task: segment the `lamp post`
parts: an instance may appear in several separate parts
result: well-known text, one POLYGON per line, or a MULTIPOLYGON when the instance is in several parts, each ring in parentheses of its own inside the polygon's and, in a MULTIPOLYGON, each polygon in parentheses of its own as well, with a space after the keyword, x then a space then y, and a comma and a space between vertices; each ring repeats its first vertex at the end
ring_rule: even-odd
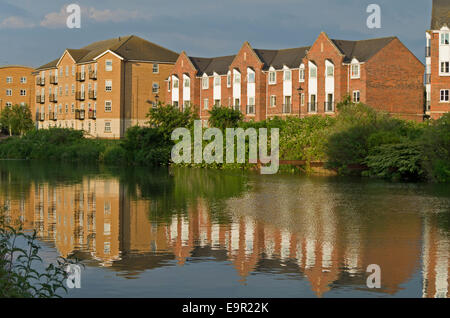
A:
POLYGON ((301 115, 301 106, 302 108, 301 101, 301 97, 303 92, 303 88, 300 86, 297 90, 297 91, 299 95, 299 119, 301 115))

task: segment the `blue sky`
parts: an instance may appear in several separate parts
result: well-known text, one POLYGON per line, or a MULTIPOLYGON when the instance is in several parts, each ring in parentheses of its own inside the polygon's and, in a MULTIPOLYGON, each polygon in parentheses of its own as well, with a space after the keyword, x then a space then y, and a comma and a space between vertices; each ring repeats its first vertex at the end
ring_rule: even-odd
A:
POLYGON ((254 48, 275 49, 311 45, 321 31, 327 32, 331 38, 354 40, 395 35, 399 37, 420 60, 424 60, 425 33, 430 24, 432 0, 166 0, 83 0, 77 1, 45 0, 0 0, 0 64, 22 64, 36 67, 60 56, 66 48, 78 48, 98 40, 125 35, 134 34, 178 52, 182 50, 193 56, 217 56, 235 54, 239 49, 244 41, 249 41, 254 48), (82 9, 82 22, 81 29, 67 29, 65 7, 72 3, 78 3, 82 9), (371 2, 380 5, 382 29, 367 29, 366 22, 368 15, 366 9, 371 2))

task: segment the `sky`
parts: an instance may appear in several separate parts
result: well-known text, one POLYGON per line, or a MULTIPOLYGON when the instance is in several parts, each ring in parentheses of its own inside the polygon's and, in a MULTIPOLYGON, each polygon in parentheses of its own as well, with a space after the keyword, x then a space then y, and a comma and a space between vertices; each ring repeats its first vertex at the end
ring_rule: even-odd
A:
POLYGON ((253 48, 266 49, 279 49, 312 45, 322 30, 334 39, 357 40, 388 36, 397 36, 420 60, 424 62, 425 32, 430 26, 432 0, 125 0, 81 0, 77 1, 45 0, 0 0, 0 65, 17 64, 37 67, 50 61, 59 58, 66 48, 76 49, 100 40, 133 34, 177 52, 186 51, 189 56, 207 57, 237 54, 244 41, 249 41, 253 48), (81 29, 69 29, 66 24, 68 15, 65 8, 73 2, 81 7, 81 29), (378 4, 381 9, 381 29, 368 29, 366 22, 369 15, 366 11, 369 4, 378 4))

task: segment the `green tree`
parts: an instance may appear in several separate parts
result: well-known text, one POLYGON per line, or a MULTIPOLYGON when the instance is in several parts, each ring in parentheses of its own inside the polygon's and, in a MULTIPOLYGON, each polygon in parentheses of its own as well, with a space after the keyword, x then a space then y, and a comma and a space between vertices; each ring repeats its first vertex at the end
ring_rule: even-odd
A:
POLYGON ((231 108, 226 107, 214 106, 209 112, 210 116, 209 121, 210 126, 224 130, 227 128, 233 128, 237 127, 242 122, 243 118, 243 114, 239 110, 235 110, 231 108))
POLYGON ((9 134, 11 137, 12 135, 12 115, 13 117, 12 111, 10 107, 7 107, 3 109, 0 114, 0 125, 2 130, 6 130, 9 134))
POLYGON ((13 132, 22 136, 27 132, 33 129, 34 125, 33 123, 32 116, 30 108, 26 105, 14 105, 11 110, 13 115, 12 114, 11 123, 13 132))

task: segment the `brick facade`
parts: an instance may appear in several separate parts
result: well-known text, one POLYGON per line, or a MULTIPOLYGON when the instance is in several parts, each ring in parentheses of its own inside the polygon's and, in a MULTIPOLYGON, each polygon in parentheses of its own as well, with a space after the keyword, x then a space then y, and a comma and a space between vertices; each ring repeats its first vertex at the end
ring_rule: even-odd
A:
POLYGON ((33 113, 34 99, 35 94, 34 91, 35 87, 34 82, 34 76, 32 75, 33 69, 25 66, 4 66, 0 68, 0 113, 6 106, 21 105, 28 105, 33 113))

